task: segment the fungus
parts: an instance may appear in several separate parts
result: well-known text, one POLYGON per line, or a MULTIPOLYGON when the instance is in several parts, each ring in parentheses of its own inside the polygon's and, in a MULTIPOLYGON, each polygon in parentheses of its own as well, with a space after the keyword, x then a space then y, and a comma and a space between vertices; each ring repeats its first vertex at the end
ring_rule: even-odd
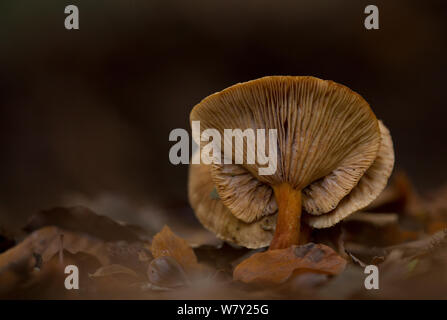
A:
MULTIPOLYGON (((277 171, 270 175, 260 175, 258 169, 262 166, 258 162, 251 164, 191 164, 189 178, 189 199, 199 221, 221 239, 249 248, 258 248, 270 245, 270 249, 285 248, 299 243, 301 225, 306 224, 314 228, 328 228, 352 213, 365 207, 377 197, 384 188, 393 168, 394 155, 391 137, 387 128, 377 119, 367 102, 358 94, 344 86, 333 82, 311 77, 271 76, 235 85, 206 98, 192 109, 190 121, 201 121, 201 130, 216 129, 223 135, 225 129, 277 129, 277 171), (217 191, 218 197, 212 196, 217 191)), ((197 152, 194 157, 201 156, 197 152)))

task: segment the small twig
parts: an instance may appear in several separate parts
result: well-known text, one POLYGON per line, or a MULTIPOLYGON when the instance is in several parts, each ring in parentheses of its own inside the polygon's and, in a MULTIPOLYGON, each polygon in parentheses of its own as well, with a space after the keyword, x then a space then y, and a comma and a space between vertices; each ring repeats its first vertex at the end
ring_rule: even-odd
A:
POLYGON ((357 263, 360 267, 365 268, 366 266, 366 264, 352 254, 353 253, 347 252, 350 257, 353 261, 353 262, 357 263))

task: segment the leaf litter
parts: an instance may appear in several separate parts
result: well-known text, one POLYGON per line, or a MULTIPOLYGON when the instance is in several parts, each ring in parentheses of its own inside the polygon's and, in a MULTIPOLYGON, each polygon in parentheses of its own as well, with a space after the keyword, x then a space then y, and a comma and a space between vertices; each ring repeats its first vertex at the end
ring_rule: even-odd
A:
POLYGON ((0 298, 101 299, 105 298, 138 299, 291 299, 389 299, 444 298, 447 279, 447 187, 422 196, 417 193, 405 174, 397 173, 384 193, 367 208, 332 228, 312 231, 309 243, 278 250, 251 250, 214 240, 197 245, 195 234, 205 234, 199 227, 172 225, 175 229, 165 226, 155 235, 138 226, 134 226, 100 215, 85 207, 59 207, 39 212, 31 218, 23 230, 16 231, 0 229, 0 298), (68 263, 79 266, 82 286, 78 293, 63 289, 64 268, 68 263), (376 264, 380 272, 380 290, 366 290, 363 283, 365 278, 364 269, 367 264, 376 264), (178 236, 176 229, 181 233, 185 238, 178 236))

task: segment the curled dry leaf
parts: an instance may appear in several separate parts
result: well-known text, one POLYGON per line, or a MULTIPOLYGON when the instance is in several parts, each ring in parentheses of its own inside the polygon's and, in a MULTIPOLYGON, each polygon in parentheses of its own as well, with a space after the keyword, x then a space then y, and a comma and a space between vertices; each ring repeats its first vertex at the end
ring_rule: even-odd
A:
POLYGON ((0 255, 0 273, 4 270, 15 266, 19 263, 32 266, 36 256, 39 256, 43 263, 48 261, 62 249, 74 254, 81 252, 89 254, 97 258, 101 264, 105 265, 110 262, 105 249, 104 242, 95 238, 86 235, 78 234, 60 229, 56 227, 45 227, 32 233, 19 244, 0 255))
POLYGON ((323 229, 314 229, 311 235, 310 240, 301 244, 305 244, 308 242, 312 242, 322 244, 328 246, 333 249, 343 258, 347 259, 348 256, 345 250, 345 245, 346 233, 344 227, 345 226, 341 223, 329 228, 323 229))
POLYGON ((188 284, 188 279, 182 266, 173 258, 169 256, 162 256, 151 261, 148 268, 147 274, 148 278, 151 283, 161 287, 170 288, 182 287, 188 284))
MULTIPOLYGON (((446 246, 447 244, 447 229, 442 230, 435 233, 435 234, 424 237, 424 238, 395 245, 384 247, 372 247, 354 243, 347 243, 347 250, 351 253, 357 256, 368 257, 372 258, 375 260, 384 258, 389 259, 389 255, 393 252, 400 252, 402 258, 407 258, 416 257, 427 254, 433 251, 446 246)), ((372 262, 373 264, 377 264, 376 262, 372 262)))
POLYGON ((432 235, 426 237, 422 239, 401 244, 393 246, 386 248, 386 252, 392 252, 398 250, 402 252, 404 257, 413 257, 425 254, 438 248, 447 245, 447 229, 442 229, 444 230, 439 231, 432 235))
POLYGON ((237 248, 225 242, 219 245, 203 245, 193 249, 197 256, 198 260, 214 269, 227 271, 231 273, 235 265, 242 261, 246 259, 245 255, 249 252, 252 253, 253 250, 241 247, 242 248, 237 248), (236 260, 237 263, 233 264, 236 260), (237 260, 241 259, 239 262, 237 260))
POLYGON ((120 275, 125 275, 133 277, 138 278, 138 274, 133 270, 124 266, 116 264, 111 264, 113 265, 104 266, 96 270, 95 273, 89 275, 90 278, 98 278, 111 276, 120 275))
POLYGON ((33 215, 29 220, 24 230, 30 232, 40 229, 46 226, 55 226, 68 231, 92 235, 105 241, 118 241, 123 240, 133 242, 141 240, 140 234, 144 232, 136 227, 128 226, 113 220, 108 217, 99 215, 88 208, 81 206, 74 206, 72 207, 56 207, 49 210, 45 210, 33 215))
POLYGON ((156 258, 167 256, 171 257, 177 261, 180 265, 185 270, 187 274, 192 274, 201 269, 201 267, 198 263, 197 258, 193 250, 185 240, 181 238, 174 234, 168 226, 165 226, 159 233, 154 236, 151 246, 152 255, 156 258))
POLYGON ((233 274, 234 279, 246 283, 271 284, 280 284, 285 282, 295 273, 312 272, 332 275, 336 275, 343 271, 346 265, 346 260, 342 258, 333 250, 325 245, 310 243, 302 246, 292 246, 284 249, 270 250, 252 255, 251 257, 245 260, 236 267, 233 274))
POLYGON ((438 232, 447 229, 447 221, 431 221, 433 222, 428 222, 426 226, 426 232, 430 235, 436 234, 438 232))
POLYGON ((36 270, 46 266, 52 258, 61 253, 65 250, 71 254, 84 253, 96 258, 102 265, 111 263, 106 252, 104 242, 92 237, 63 230, 56 227, 45 227, 32 233, 20 243, 1 254, 0 255, 0 294, 14 290, 17 286, 25 281, 34 274, 36 270))
POLYGON ((133 243, 128 243, 124 241, 120 241, 118 242, 110 242, 106 244, 107 252, 110 258, 110 264, 116 264, 121 265, 126 267, 132 269, 138 273, 145 274, 149 263, 153 258, 146 243, 137 242, 133 243))

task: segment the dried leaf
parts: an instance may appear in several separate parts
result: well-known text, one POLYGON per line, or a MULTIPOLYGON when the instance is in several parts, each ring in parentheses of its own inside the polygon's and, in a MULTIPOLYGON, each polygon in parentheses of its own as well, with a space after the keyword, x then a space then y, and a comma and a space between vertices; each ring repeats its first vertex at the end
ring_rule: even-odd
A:
POLYGON ((345 246, 346 232, 342 223, 339 223, 329 228, 321 229, 313 229, 311 240, 307 242, 312 242, 322 244, 328 246, 336 251, 342 258, 346 259, 348 258, 347 254, 345 250, 345 246))
POLYGON ((244 255, 248 252, 254 252, 246 248, 237 248, 228 244, 224 242, 224 243, 217 246, 215 245, 203 245, 193 249, 199 261, 203 264, 205 264, 215 269, 219 269, 227 271, 231 273, 235 265, 244 260, 248 257, 244 255), (233 262, 243 257, 244 258, 233 265, 233 262))
POLYGON ((96 270, 95 273, 89 275, 90 278, 98 278, 111 276, 118 275, 126 275, 138 278, 138 274, 133 270, 124 266, 117 264, 111 264, 113 265, 104 266, 96 270))
POLYGON ((170 288, 180 287, 185 286, 189 282, 184 270, 180 264, 173 258, 169 256, 163 256, 153 260, 149 265, 147 272, 148 279, 151 283, 161 287, 170 288))
POLYGON ((252 255, 251 257, 245 260, 235 268, 233 275, 234 279, 247 283, 272 284, 280 284, 286 281, 295 273, 310 272, 334 275, 339 274, 345 267, 347 261, 342 258, 333 250, 325 245, 310 243, 302 246, 292 246, 286 249, 270 250, 252 255))
POLYGON ((73 207, 56 207, 46 211, 42 211, 32 216, 24 230, 30 232, 40 229, 46 226, 55 226, 70 231, 89 234, 106 241, 114 241, 125 240, 131 242, 140 240, 139 234, 141 231, 134 227, 124 225, 104 216, 99 215, 88 208, 81 206, 75 206, 73 207))
MULTIPOLYGON (((52 258, 66 250, 70 254, 84 253, 91 257, 95 257, 99 263, 104 265, 110 263, 105 249, 104 242, 89 236, 65 231, 56 227, 45 227, 34 232, 13 248, 11 248, 0 255, 0 295, 14 290, 18 287, 23 286, 31 279, 41 279, 41 277, 36 277, 36 272, 39 273, 41 268, 46 268, 52 258)), ((58 262, 59 267, 64 265, 58 262)))
POLYGON ((381 225, 373 223, 351 219, 343 222, 344 229, 346 230, 346 246, 349 243, 354 243, 363 245, 369 247, 386 247, 403 243, 403 242, 415 240, 423 235, 423 229, 418 227, 418 225, 409 217, 404 216, 400 219, 399 223, 385 223, 381 225))
POLYGON ((137 242, 133 243, 128 243, 124 241, 106 243, 107 252, 110 258, 111 264, 116 264, 124 266, 130 268, 138 273, 145 274, 149 263, 153 258, 146 243, 137 242))
POLYGON ((418 255, 426 254, 431 251, 436 249, 441 246, 445 246, 447 243, 447 229, 442 229, 444 230, 439 231, 432 235, 426 237, 422 239, 393 246, 386 248, 387 252, 391 252, 394 250, 398 250, 402 251, 404 256, 407 257, 420 256, 418 255))
POLYGON ((184 269, 186 273, 191 274, 202 268, 197 262, 197 258, 193 250, 185 240, 181 238, 174 234, 168 226, 165 226, 159 233, 154 236, 151 247, 151 251, 154 258, 157 258, 165 256, 169 256, 175 259, 184 269))
POLYGON ((414 257, 424 255, 444 246, 447 244, 447 229, 440 230, 434 234, 415 241, 406 242, 396 245, 384 247, 371 247, 353 243, 347 243, 347 250, 357 256, 375 257, 384 257, 388 260, 391 253, 395 251, 401 253, 402 257, 414 257))
POLYGON ((343 272, 336 277, 335 277, 319 290, 318 298, 329 299, 351 299, 355 298, 358 293, 365 291, 363 284, 365 279, 364 268, 361 268, 353 264, 348 264, 343 272))
POLYGON ((426 226, 426 230, 428 234, 432 235, 447 228, 447 221, 430 221, 426 226))
POLYGON ((78 234, 60 229, 56 227, 45 227, 34 232, 17 245, 0 255, 0 276, 3 271, 20 266, 27 268, 34 268, 37 256, 41 259, 43 263, 47 262, 55 255, 59 253, 62 249, 74 254, 81 252, 89 254, 97 258, 102 265, 109 264, 109 258, 106 252, 104 244, 102 241, 86 235, 78 234), (63 244, 61 241, 61 235, 63 235, 63 244))

